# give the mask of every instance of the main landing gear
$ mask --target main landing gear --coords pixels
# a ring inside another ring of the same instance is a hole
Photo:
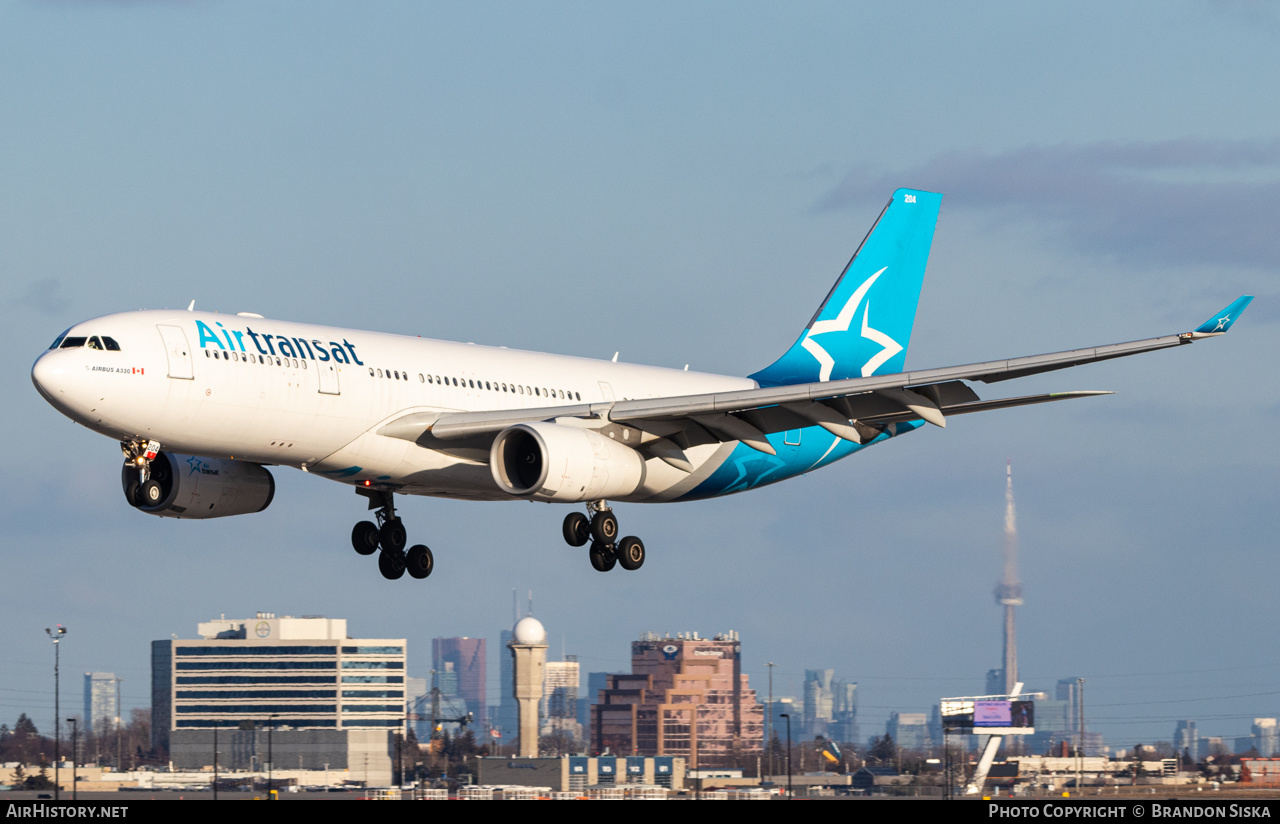
[[[381,573],[387,579],[399,579],[407,571],[412,578],[425,579],[433,572],[434,563],[431,550],[424,545],[415,545],[406,552],[407,532],[400,519],[395,513],[392,492],[356,487],[357,493],[369,499],[369,508],[377,510],[375,514],[377,522],[363,521],[356,524],[352,531],[352,545],[356,552],[362,555],[370,555],[379,551],[378,565]]]
[[[594,569],[603,572],[610,571],[617,564],[628,570],[637,570],[643,565],[645,558],[644,544],[638,537],[630,536],[618,540],[619,528],[617,518],[604,500],[587,503],[588,516],[580,512],[570,513],[564,520],[562,530],[564,539],[570,546],[581,547],[590,541],[589,558]]]

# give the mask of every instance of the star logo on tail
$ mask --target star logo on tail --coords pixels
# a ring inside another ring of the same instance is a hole
[[[882,267],[859,286],[846,302],[835,319],[814,322],[800,345],[817,360],[820,366],[819,380],[824,382],[829,380],[836,361],[813,337],[832,332],[848,332],[854,316],[871,287],[888,267]],[[863,307],[861,327],[861,336],[880,345],[883,349],[861,367],[861,375],[866,378],[891,358],[903,351],[903,347],[885,333],[870,327],[869,322],[869,299]]]

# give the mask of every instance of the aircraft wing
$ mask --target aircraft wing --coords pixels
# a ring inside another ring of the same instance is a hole
[[[626,425],[646,434],[637,441],[642,447],[666,439],[683,448],[702,443],[735,440],[772,455],[766,434],[816,425],[857,444],[872,440],[886,423],[917,419],[943,427],[951,415],[1100,395],[1110,392],[1067,392],[982,401],[964,381],[990,383],[1178,346],[1225,334],[1252,297],[1242,297],[1192,332],[1012,359],[847,379],[684,396],[580,404],[539,408],[406,416],[381,427],[380,433],[448,451],[448,441],[466,442],[473,449],[508,427],[519,423],[556,419],[592,429]]]

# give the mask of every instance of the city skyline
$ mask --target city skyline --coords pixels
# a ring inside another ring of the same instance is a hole
[[[1268,747],[1280,750],[1280,745],[1275,744],[1276,716],[1280,714],[1269,708],[1258,709],[1247,716],[1243,729],[1238,725],[1226,729],[1213,719],[1206,725],[1193,718],[1174,716],[1165,725],[1177,727],[1171,736],[1148,736],[1141,741],[1130,741],[1114,733],[1108,734],[1105,725],[1094,724],[1086,705],[1086,722],[1088,742],[1103,741],[1110,752],[1129,749],[1136,743],[1154,745],[1163,742],[1171,744],[1180,753],[1178,729],[1189,722],[1193,731],[1199,727],[1196,740],[1203,751],[1200,756],[1210,754],[1206,741],[1221,741],[1226,752],[1245,752],[1252,746],[1269,753]],[[1043,711],[1036,710],[1045,723],[1037,723],[1038,735],[1028,739],[1028,743],[1037,742],[1042,746],[1051,740],[1074,739],[1079,718],[1075,715],[1078,683],[1076,678],[1055,678],[1052,683],[1047,679],[1028,684],[1024,692],[1040,692],[1045,694]],[[786,671],[775,672],[774,701],[792,701],[796,713],[793,740],[797,742],[809,739],[803,716],[807,710],[806,694],[810,692],[815,678],[825,678],[835,685],[861,693],[863,689],[843,676],[834,676],[829,668],[825,670],[806,669],[798,673]],[[931,704],[879,703],[869,706],[873,714],[859,718],[851,724],[861,730],[856,740],[851,742],[860,748],[868,746],[872,739],[892,729],[899,718],[910,717],[915,725],[935,711],[938,699]],[[474,658],[478,651],[490,647],[481,636],[450,638],[431,638],[428,647],[443,650],[446,658],[455,657],[463,651]],[[484,742],[488,725],[496,724],[501,698],[510,690],[491,675],[487,679],[489,699],[486,705],[489,712],[488,724],[482,723],[479,712],[471,728],[478,740]],[[634,646],[637,637],[643,642],[662,637],[710,640],[718,636],[714,633],[687,630],[675,633],[656,633],[649,631],[637,633],[628,644]],[[597,699],[588,686],[585,669],[579,679],[579,700],[589,706]],[[404,671],[412,678],[425,667],[429,677],[432,661],[415,664],[410,654]],[[122,694],[125,717],[131,707],[147,708],[151,705],[145,702],[130,705],[127,694]],[[632,659],[627,657],[623,666],[608,672],[624,675],[631,671]],[[742,672],[750,678],[760,678],[767,684],[767,673],[755,673],[744,665]],[[759,691],[753,682],[752,688],[762,706],[767,702],[767,694]],[[27,709],[26,714],[45,732],[39,716]],[[225,615],[214,619],[212,624],[200,623],[201,627],[219,625],[226,622]],[[295,616],[271,613],[261,613],[270,617],[296,620]],[[745,661],[752,645],[745,640],[742,644]],[[580,666],[577,655],[570,653],[566,658],[576,666]],[[1049,713],[1065,713],[1065,717],[1051,722]],[[860,698],[853,698],[855,712],[863,709]],[[324,619],[332,616],[306,615],[307,619]],[[509,630],[499,630],[502,637],[509,636]],[[508,745],[513,742],[507,736],[501,742]],[[413,638],[408,638],[408,649],[414,646]],[[496,673],[488,660],[484,666]],[[982,679],[970,677],[970,681],[976,684]],[[845,737],[835,737],[842,743],[846,743]],[[582,745],[589,750],[589,743],[584,740]],[[501,658],[500,651],[489,651]],[[10,723],[7,719],[0,718],[0,723]],[[358,628],[352,628],[351,633],[359,633]],[[68,694],[64,686],[64,702]],[[970,690],[977,695],[982,690]]]
[[[1000,540],[1004,461],[1018,462],[1019,577],[1029,596],[1017,614],[1019,676],[1050,695],[1061,677],[1085,678],[1089,727],[1114,744],[1168,740],[1177,720],[1196,719],[1201,736],[1246,737],[1255,718],[1280,715],[1280,664],[1263,657],[1252,633],[1280,578],[1271,513],[1280,472],[1280,390],[1264,380],[1280,322],[1274,270],[1280,251],[1270,217],[1280,203],[1280,114],[1257,100],[1280,70],[1280,10],[1250,2],[1048,6],[672,4],[588,7],[554,3],[529,6],[8,4],[0,12],[0,87],[10,128],[1,133],[5,254],[0,409],[25,430],[4,454],[4,636],[0,638],[0,724],[28,712],[43,732],[52,728],[52,653],[44,628],[64,623],[62,709],[79,706],[67,674],[116,672],[124,717],[149,701],[147,645],[218,613],[341,614],[361,637],[408,637],[411,676],[429,678],[431,637],[499,637],[514,589],[535,591],[551,650],[577,654],[584,672],[626,671],[628,644],[642,632],[740,632],[744,670],[759,690],[773,661],[775,693],[802,699],[804,671],[825,668],[858,685],[861,734],[882,730],[890,712],[923,713],[941,696],[975,694],[1000,652],[991,585]],[[350,488],[283,471],[264,513],[199,523],[146,517],[124,503],[117,448],[52,411],[30,384],[30,363],[68,325],[104,312],[186,306],[359,328],[743,376],[785,351],[898,185],[945,194],[906,366],[924,368],[1185,331],[1241,293],[1259,296],[1228,339],[1026,380],[1017,391],[1117,390],[1114,396],[960,417],[790,482],[723,499],[671,507],[619,506],[627,531],[644,536],[648,559],[637,573],[600,575],[558,537],[567,508],[411,498],[402,508],[437,565],[426,586],[389,588],[349,546],[350,526],[368,512]],[[485,685],[492,703],[499,670],[490,648]]]

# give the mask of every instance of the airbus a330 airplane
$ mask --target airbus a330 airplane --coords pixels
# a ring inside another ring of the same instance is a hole
[[[386,578],[430,576],[434,557],[426,546],[406,547],[408,536],[394,505],[395,494],[586,504],[563,519],[563,536],[571,546],[590,544],[589,561],[599,571],[640,568],[646,551],[638,537],[622,537],[609,503],[689,501],[740,492],[805,473],[930,423],[940,427],[953,415],[1108,393],[1077,392],[982,400],[965,381],[988,383],[1185,344],[1225,333],[1252,298],[1243,296],[1190,333],[1008,360],[906,372],[902,371],[942,195],[900,188],[893,197],[798,339],[774,364],[741,378],[269,320],[255,314],[227,315],[188,311],[141,311],[109,315],[77,324],[61,334],[33,365],[32,382],[54,407],[80,424],[120,442],[125,458],[122,479],[126,500],[141,512],[166,517],[202,519],[263,511],[273,499],[274,481],[266,465],[288,466],[354,486],[377,519],[356,523],[351,541],[359,554],[379,553],[379,568]]]

